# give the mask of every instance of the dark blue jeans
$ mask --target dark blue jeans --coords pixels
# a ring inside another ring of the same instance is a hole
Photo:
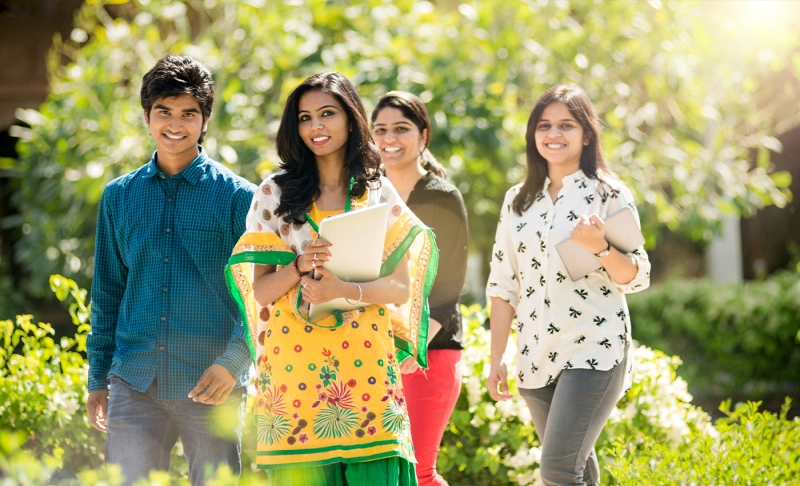
[[[518,389],[529,409],[541,444],[541,456],[540,471],[542,482],[545,486],[594,486],[600,484],[600,471],[594,448],[595,443],[621,395],[627,358],[609,371],[574,369],[562,370],[557,380],[551,385],[536,389]]]
[[[156,399],[158,386],[155,382],[143,393],[134,390],[118,377],[112,377],[109,397],[107,435],[105,449],[106,463],[121,465],[126,486],[148,476],[150,470],[168,470],[171,450],[180,437],[189,464],[190,480],[196,486],[205,484],[206,465],[215,468],[226,463],[238,477],[241,470],[241,438],[246,396],[246,388],[234,389],[224,403],[214,406],[186,400],[163,401]]]

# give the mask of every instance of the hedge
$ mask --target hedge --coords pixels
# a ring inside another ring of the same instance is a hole
[[[675,281],[654,287],[645,292],[629,296],[628,302],[631,316],[633,337],[642,344],[661,350],[670,355],[679,355],[684,362],[681,373],[691,385],[692,391],[723,397],[746,394],[752,398],[759,398],[768,393],[794,391],[800,389],[800,342],[797,337],[800,326],[800,272],[784,271],[765,280],[741,283],[721,283],[705,280],[687,282]]]

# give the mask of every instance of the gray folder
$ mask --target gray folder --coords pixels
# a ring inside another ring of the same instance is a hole
[[[623,253],[628,253],[645,244],[645,239],[638,225],[631,208],[625,207],[609,215],[604,219],[605,227],[605,237],[612,247]],[[601,261],[588,250],[580,246],[569,238],[556,244],[556,249],[563,262],[572,281],[580,280],[590,273],[602,267]]]

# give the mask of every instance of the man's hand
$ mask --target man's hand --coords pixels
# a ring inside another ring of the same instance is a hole
[[[233,389],[236,383],[236,378],[225,368],[218,364],[212,364],[204,373],[198,382],[195,388],[189,392],[189,398],[196,402],[203,403],[209,405],[217,405],[223,403]]]
[[[107,432],[107,415],[109,395],[109,390],[97,390],[89,393],[86,402],[86,409],[88,413],[90,424],[96,429],[102,432]]]

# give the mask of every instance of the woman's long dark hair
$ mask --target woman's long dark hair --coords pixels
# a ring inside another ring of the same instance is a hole
[[[281,190],[281,201],[275,212],[276,216],[282,216],[286,222],[298,224],[305,223],[304,215],[320,194],[319,186],[320,178],[314,154],[300,137],[298,115],[300,98],[309,91],[320,91],[336,98],[342,106],[347,116],[351,129],[346,145],[345,164],[354,180],[352,196],[359,197],[363,195],[369,184],[379,179],[380,153],[372,138],[364,107],[355,87],[347,78],[336,72],[314,74],[302,83],[288,96],[277,135],[277,151],[281,161],[280,168],[285,172],[275,176],[275,181]]]
[[[420,161],[423,168],[443,178],[447,178],[448,175],[445,169],[436,159],[428,149],[432,138],[431,124],[427,109],[421,99],[409,92],[401,91],[391,91],[381,97],[372,112],[371,121],[374,126],[378,113],[383,109],[389,107],[400,110],[403,116],[415,124],[421,133],[427,129],[427,135],[424,149],[420,155]]]
[[[546,107],[552,103],[559,102],[563,103],[583,129],[584,138],[589,143],[583,147],[580,159],[580,168],[589,178],[603,180],[604,176],[611,176],[602,151],[601,142],[602,127],[599,120],[588,97],[582,88],[573,84],[568,85],[557,85],[547,90],[537,101],[532,111],[527,124],[526,141],[527,174],[524,182],[512,205],[515,212],[519,215],[530,207],[534,200],[543,189],[545,180],[548,174],[547,162],[538,151],[535,140],[535,135],[538,124]]]

